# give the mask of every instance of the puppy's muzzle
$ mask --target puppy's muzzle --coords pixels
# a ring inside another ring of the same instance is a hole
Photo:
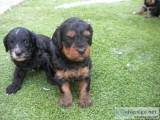
[[[70,48],[66,48],[64,45],[63,50],[63,52],[67,58],[73,61],[81,62],[88,58],[90,55],[90,46],[86,46],[85,48],[78,48],[74,46],[76,45],[72,45]]]
[[[12,59],[16,60],[17,61],[23,61],[27,59],[26,53],[25,55],[23,51],[17,44],[16,48],[12,49],[11,51],[11,55]]]

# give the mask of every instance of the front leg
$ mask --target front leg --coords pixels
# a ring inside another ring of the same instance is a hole
[[[47,78],[47,82],[51,84],[51,85],[55,85],[56,83],[55,79],[54,78],[55,73],[53,69],[49,66],[48,65],[45,69],[44,67],[44,71],[45,73]]]
[[[135,14],[141,14],[145,12],[146,10],[147,12],[147,8],[148,7],[144,6],[142,7],[136,11],[132,12]]]
[[[60,106],[65,108],[71,106],[72,104],[72,95],[70,91],[70,86],[68,82],[64,82],[60,87],[59,85],[60,90],[62,94],[62,95],[59,102],[60,102]]]
[[[91,105],[92,103],[91,98],[89,94],[90,86],[90,82],[91,78],[89,77],[84,80],[80,82],[80,95],[78,103],[80,107],[87,107]]]
[[[21,69],[22,68],[16,67],[14,73],[14,77],[12,82],[13,83],[9,85],[6,89],[6,93],[9,94],[16,93],[19,89],[20,91],[24,78],[24,77],[26,73],[26,71]]]

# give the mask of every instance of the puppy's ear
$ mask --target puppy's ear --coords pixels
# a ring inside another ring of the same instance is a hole
[[[35,44],[37,48],[42,49],[43,49],[44,45],[43,43],[38,37],[35,33],[31,32],[30,31],[31,38],[32,40]]]
[[[6,35],[3,40],[3,42],[6,52],[8,52],[8,47],[7,43],[8,35]]]
[[[91,32],[90,41],[89,43],[91,46],[92,42],[93,30],[93,28],[92,27],[89,23],[88,26],[87,30]]]
[[[61,41],[62,37],[61,35],[62,33],[60,27],[58,27],[53,34],[52,39],[53,42],[55,46],[59,49],[63,48],[62,47],[62,39]]]

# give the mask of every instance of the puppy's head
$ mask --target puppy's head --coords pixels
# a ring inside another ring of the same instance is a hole
[[[55,33],[54,33],[52,38],[53,42],[59,51],[61,51],[66,57],[68,59],[72,61],[81,62],[88,58],[90,55],[90,47],[92,43],[92,39],[93,31],[91,25],[83,21],[78,18],[70,18],[65,21],[56,29]]]
[[[18,61],[24,61],[28,59],[31,59],[33,52],[36,48],[41,48],[41,44],[36,35],[28,30],[24,28],[18,27],[13,29],[8,33],[4,39],[4,44],[6,51],[6,52],[10,51],[11,57],[13,60]]]

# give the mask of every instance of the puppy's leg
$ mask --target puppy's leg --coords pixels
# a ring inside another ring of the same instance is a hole
[[[133,12],[133,14],[141,14],[145,12],[146,10],[147,12],[147,10],[146,6],[142,6],[141,8],[136,11]]]
[[[151,13],[149,6],[147,9],[147,13],[145,17],[148,18],[152,16]]]
[[[68,82],[65,82],[60,86],[59,87],[62,94],[62,98],[61,96],[59,103],[60,102],[61,107],[68,107],[72,105],[72,95],[70,91],[70,86]]]
[[[89,78],[91,77],[87,78],[84,80],[80,82],[80,97],[78,103],[80,107],[86,107],[90,106],[92,102],[91,99],[90,95],[89,94],[90,86],[90,82],[91,78]]]
[[[24,77],[26,73],[27,72],[23,70],[17,67],[16,66],[14,73],[14,77],[12,82],[13,83],[9,85],[6,89],[6,93],[9,94],[16,93],[19,89],[20,91],[24,78]]]
[[[48,65],[44,66],[45,73],[47,78],[47,82],[51,84],[51,85],[55,85],[56,83],[56,79],[54,79],[55,75],[54,66],[55,63],[56,65],[55,60],[56,62],[57,58],[55,54],[55,48],[52,42],[50,42],[48,49],[49,49],[48,52],[49,55],[46,56],[45,59],[47,58],[46,62],[47,61],[46,65],[47,64]],[[49,56],[51,57],[48,57]]]
[[[56,81],[54,79],[55,72],[54,71],[50,66],[46,66],[44,69],[45,75],[46,73],[47,81],[47,82],[51,84],[51,85],[55,85],[56,83]]]

